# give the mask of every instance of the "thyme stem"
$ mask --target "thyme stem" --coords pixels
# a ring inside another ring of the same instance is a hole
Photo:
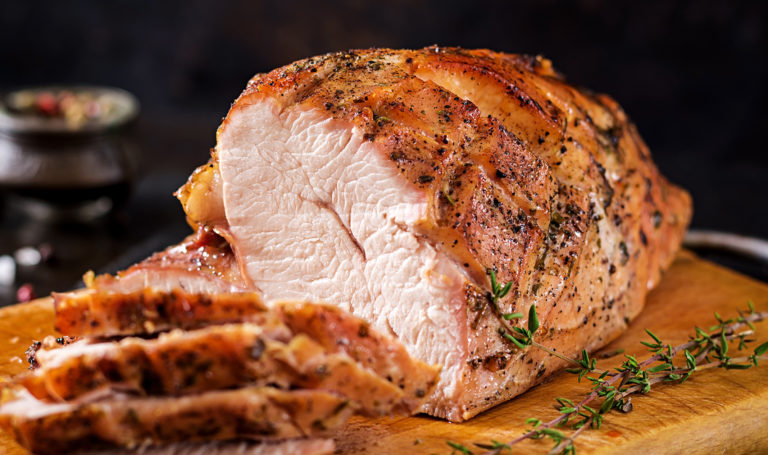
[[[574,453],[574,440],[588,427],[599,427],[602,420],[602,415],[612,409],[620,409],[626,412],[632,407],[626,399],[637,393],[648,393],[653,385],[664,382],[684,382],[692,373],[718,367],[729,369],[745,369],[768,359],[768,343],[764,343],[754,350],[754,354],[748,356],[728,357],[728,341],[739,340],[738,351],[749,341],[746,337],[754,334],[752,323],[768,319],[768,312],[756,312],[750,303],[750,313],[724,322],[716,313],[719,323],[710,334],[696,327],[697,335],[685,343],[675,346],[662,343],[654,333],[648,332],[657,344],[643,343],[655,353],[640,363],[631,356],[626,356],[628,360],[613,372],[599,370],[591,366],[589,373],[600,373],[597,378],[587,376],[594,384],[592,391],[577,404],[558,398],[559,403],[567,402],[568,406],[563,406],[558,417],[544,423],[537,420],[534,427],[506,444],[502,444],[483,454],[495,455],[526,439],[549,436],[557,442],[549,454]],[[580,366],[583,370],[587,369],[588,359],[581,361],[571,359],[532,340],[528,340],[528,345],[541,349],[552,355]],[[574,426],[575,430],[569,437],[553,429],[567,423],[569,418],[577,416],[584,417]],[[685,353],[687,367],[677,367],[672,363],[675,356],[681,352]],[[587,406],[599,397],[605,398],[599,412]],[[695,348],[701,350],[694,356],[688,351]],[[654,368],[646,368],[656,362],[664,362]],[[749,326],[750,330],[735,332],[745,326]],[[710,361],[710,354],[716,360]],[[699,364],[706,359],[707,363]]]
[[[535,341],[531,341],[531,345],[548,353],[551,355],[566,361],[577,366],[581,366],[581,363],[563,354],[557,352]],[[595,369],[591,371],[602,374],[603,370]]]
[[[512,281],[503,286],[497,281],[497,277],[495,271],[491,269],[488,272],[491,284],[491,291],[489,297],[492,308],[507,335],[506,338],[511,341],[509,337],[518,338],[512,335],[516,332],[515,326],[510,324],[508,318],[502,313],[498,305],[499,300],[506,296],[511,289]],[[527,339],[520,340],[523,346],[534,346],[552,355],[576,366],[581,367],[581,363],[563,354],[557,352],[533,340],[533,331],[527,335]],[[508,314],[507,316],[514,316],[515,319],[521,316],[522,312],[517,314]],[[535,307],[531,314],[535,319]]]

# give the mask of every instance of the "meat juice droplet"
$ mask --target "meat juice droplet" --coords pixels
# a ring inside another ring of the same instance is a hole
[[[611,430],[607,432],[606,431],[606,435],[610,437],[617,437],[622,436],[622,433],[616,430]]]

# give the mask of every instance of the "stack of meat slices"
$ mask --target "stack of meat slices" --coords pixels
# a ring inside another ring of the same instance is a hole
[[[370,329],[367,323],[331,306],[282,302],[266,307],[255,293],[236,293],[208,295],[146,289],[132,293],[108,293],[89,290],[70,295],[57,309],[56,326],[66,336],[36,344],[28,352],[31,372],[16,378],[0,410],[0,421],[24,447],[36,453],[60,453],[75,450],[117,447],[134,448],[177,443],[145,453],[189,453],[330,453],[334,450],[333,441],[321,438],[356,413],[372,416],[415,413],[436,384],[437,369],[412,359],[399,343]],[[210,441],[259,440],[262,445],[247,448],[239,443],[210,443]]]

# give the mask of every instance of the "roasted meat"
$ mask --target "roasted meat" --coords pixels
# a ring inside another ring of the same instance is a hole
[[[91,343],[84,341],[37,354],[38,369],[16,380],[36,398],[52,402],[67,401],[101,395],[114,391],[144,395],[186,395],[221,389],[257,385],[289,389],[294,387],[332,391],[359,404],[368,415],[381,415],[399,412],[408,414],[415,411],[425,393],[405,399],[405,391],[343,353],[330,353],[306,334],[292,335],[286,326],[265,329],[254,324],[234,324],[211,327],[194,331],[175,330],[156,339],[125,338],[118,342]],[[431,378],[418,386],[427,391],[434,379],[434,370],[410,362],[407,368],[418,376],[421,367]]]
[[[0,424],[9,429],[23,446],[35,453],[58,454],[74,450],[95,449],[116,446],[135,447],[148,441],[156,443],[207,441],[240,438],[260,440],[272,440],[319,435],[345,422],[355,409],[354,404],[340,396],[319,390],[301,390],[285,391],[273,388],[252,387],[233,390],[217,391],[186,397],[163,397],[141,398],[117,396],[92,402],[53,404],[40,401],[22,392],[15,400],[3,405]]]
[[[440,383],[423,411],[459,422],[523,391],[563,365],[562,361],[538,351],[520,352],[498,335],[503,313],[525,313],[535,304],[543,327],[537,341],[569,356],[598,348],[617,336],[642,307],[644,298],[678,249],[691,213],[689,195],[660,176],[634,126],[611,98],[570,87],[545,59],[485,51],[434,47],[416,51],[376,49],[336,53],[303,60],[252,79],[221,125],[212,161],[198,170],[178,194],[192,223],[212,229],[228,241],[242,273],[266,299],[309,298],[333,302],[397,337],[416,358],[443,365]],[[503,283],[512,282],[511,292],[494,306],[489,298],[491,269]]]
[[[99,336],[104,337],[137,334],[150,334],[177,328],[192,329],[214,324],[242,321],[260,321],[266,317],[266,307],[257,293],[237,293],[213,294],[190,293],[177,289],[170,291],[158,291],[153,288],[147,288],[142,290],[125,293],[92,289],[61,294],[54,294],[55,308],[55,327],[60,333],[71,336]]]
[[[201,228],[177,245],[172,246],[115,275],[101,275],[97,277],[87,277],[86,281],[92,287],[97,287],[102,291],[109,291],[123,294],[142,291],[148,288],[158,291],[169,291],[180,289],[188,293],[233,293],[248,290],[252,285],[244,275],[240,274],[239,267],[228,243],[221,237],[205,227]]]
[[[79,448],[131,447],[189,441],[245,439],[268,441],[316,436],[343,423],[353,411],[370,416],[413,414],[419,410],[436,383],[439,369],[410,357],[402,345],[370,328],[368,323],[332,306],[295,302],[277,302],[266,308],[254,293],[203,296],[178,290],[111,294],[98,309],[98,319],[89,311],[75,324],[67,324],[80,337],[50,337],[33,345],[26,353],[32,370],[6,384],[0,411],[0,421],[23,446],[35,452],[58,453]],[[197,308],[237,303],[237,308],[248,309],[239,316],[250,322],[226,323],[226,319],[207,318],[211,308],[196,312],[199,328],[154,332],[195,318],[170,317],[179,302],[186,302]],[[296,450],[327,450],[327,443],[316,445],[295,445]],[[236,446],[208,446],[227,454]],[[259,446],[258,450],[283,450],[283,446]],[[142,317],[123,317],[126,307]],[[104,335],[128,333],[135,335],[116,339]],[[146,315],[152,313],[166,319],[150,318],[153,323],[148,326]],[[160,452],[179,449],[176,445],[156,449]],[[158,302],[175,302],[165,307]],[[72,302],[83,301],[71,295]]]
[[[187,261],[198,249],[172,248],[114,278],[96,278],[89,291],[96,300],[116,291],[137,292],[139,285],[168,291],[174,284],[212,292],[247,290],[260,293],[266,303],[285,298],[333,303],[370,323],[371,329],[395,336],[415,358],[442,366],[439,382],[422,411],[458,422],[521,393],[564,365],[563,361],[540,350],[521,351],[499,334],[511,325],[526,324],[526,317],[505,322],[503,314],[527,313],[534,304],[542,324],[535,340],[567,356],[599,348],[618,336],[643,306],[644,298],[678,249],[691,215],[690,196],[661,177],[634,125],[613,99],[569,86],[546,59],[481,50],[433,47],[414,51],[374,49],[335,53],[307,59],[255,76],[231,108],[217,134],[217,144],[210,161],[196,171],[177,194],[197,235],[197,248],[217,252],[215,260]],[[510,293],[497,301],[491,295],[490,271],[503,283],[511,283]],[[56,306],[67,309],[75,296],[59,295]]]

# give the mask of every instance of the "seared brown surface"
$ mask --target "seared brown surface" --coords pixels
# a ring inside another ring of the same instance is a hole
[[[362,130],[368,140],[379,144],[406,179],[431,194],[433,219],[424,221],[424,231],[463,261],[473,259],[469,268],[479,283],[485,284],[487,268],[496,268],[501,282],[514,281],[518,292],[527,293],[535,260],[543,256],[546,271],[559,270],[559,279],[567,279],[573,268],[568,264],[587,254],[585,236],[596,228],[597,202],[602,204],[610,221],[618,226],[627,249],[616,246],[600,254],[610,261],[590,274],[607,277],[611,265],[626,272],[639,283],[654,282],[677,248],[690,216],[690,199],[684,191],[668,183],[653,165],[649,151],[619,106],[609,96],[586,93],[566,84],[545,59],[486,51],[436,47],[418,51],[376,49],[336,53],[303,60],[254,78],[232,108],[233,112],[264,97],[275,97],[284,106],[299,104],[326,110],[333,118],[346,120]],[[493,246],[479,247],[478,242],[491,240]]]

